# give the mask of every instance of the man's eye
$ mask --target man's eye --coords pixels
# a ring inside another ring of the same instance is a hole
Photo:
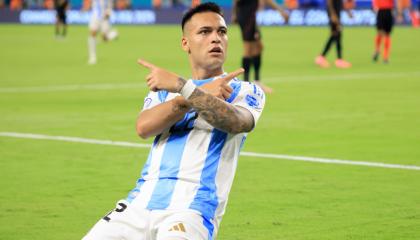
[[[218,31],[220,32],[219,33],[224,35],[227,34],[227,31],[223,29]]]
[[[199,34],[203,34],[204,35],[209,33],[211,31],[207,30],[203,30],[199,32]]]

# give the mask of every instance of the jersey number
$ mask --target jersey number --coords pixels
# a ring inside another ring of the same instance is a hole
[[[113,210],[108,213],[108,214],[103,217],[103,221],[104,220],[108,222],[111,220],[110,216],[114,211],[117,212],[123,212],[127,207],[127,205],[123,203],[118,203],[118,207],[117,207]]]

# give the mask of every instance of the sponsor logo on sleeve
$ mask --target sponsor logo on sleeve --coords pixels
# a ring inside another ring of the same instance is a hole
[[[261,108],[259,100],[255,96],[247,94],[245,98],[246,102],[248,105],[249,106],[255,109],[259,109]]]
[[[152,101],[152,99],[148,97],[146,99],[145,97],[144,104],[144,108],[148,108],[150,105]]]

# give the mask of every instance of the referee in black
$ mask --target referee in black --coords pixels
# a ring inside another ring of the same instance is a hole
[[[233,6],[232,19],[232,23],[238,23],[240,27],[242,36],[244,50],[242,60],[242,66],[244,69],[244,80],[249,82],[249,74],[252,67],[254,68],[254,77],[255,83],[261,87],[265,93],[271,93],[272,89],[261,83],[260,73],[261,61],[263,46],[261,39],[261,34],[256,22],[256,14],[259,8],[268,5],[272,8],[277,10],[284,17],[286,24],[288,20],[288,15],[286,11],[272,0],[234,0]]]
[[[55,33],[56,38],[63,38],[66,36],[67,28],[66,11],[68,7],[68,0],[54,0],[55,8],[56,12],[56,16]],[[60,31],[60,27],[61,29],[61,34]]]
[[[327,12],[329,20],[330,30],[330,35],[325,45],[323,52],[315,59],[315,63],[321,67],[326,68],[330,66],[326,58],[326,56],[332,45],[335,43],[336,47],[337,54],[337,58],[335,62],[335,66],[339,68],[347,68],[351,67],[351,64],[342,58],[342,26],[340,20],[340,14],[343,9],[343,0],[327,0]],[[349,17],[352,18],[352,14],[351,14],[350,10],[347,10]]]

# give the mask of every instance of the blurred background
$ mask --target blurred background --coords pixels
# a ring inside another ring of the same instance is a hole
[[[114,0],[114,4],[115,12],[112,17],[112,22],[119,24],[176,24],[184,11],[195,4],[206,1],[192,0]],[[43,24],[50,24],[55,22],[55,16],[52,11],[54,8],[54,0],[0,0],[0,22]],[[322,0],[276,0],[277,3],[283,5],[291,11],[290,21],[289,25],[324,25],[329,22],[325,14],[326,1]],[[344,15],[342,21],[344,25],[373,25],[375,22],[375,13],[371,12],[372,6],[372,1],[368,0],[349,0],[344,3],[345,7],[354,9],[354,18],[350,18]],[[68,24],[86,24],[89,19],[89,10],[91,6],[91,0],[69,0]],[[419,0],[403,0],[404,16],[404,24],[411,24],[418,25],[418,14],[416,11],[419,5]],[[280,25],[284,24],[283,19],[273,10],[267,10],[258,12],[258,23],[262,25]],[[227,19],[230,19],[230,15],[233,1],[225,0],[215,0],[214,2],[218,4],[224,8]]]

